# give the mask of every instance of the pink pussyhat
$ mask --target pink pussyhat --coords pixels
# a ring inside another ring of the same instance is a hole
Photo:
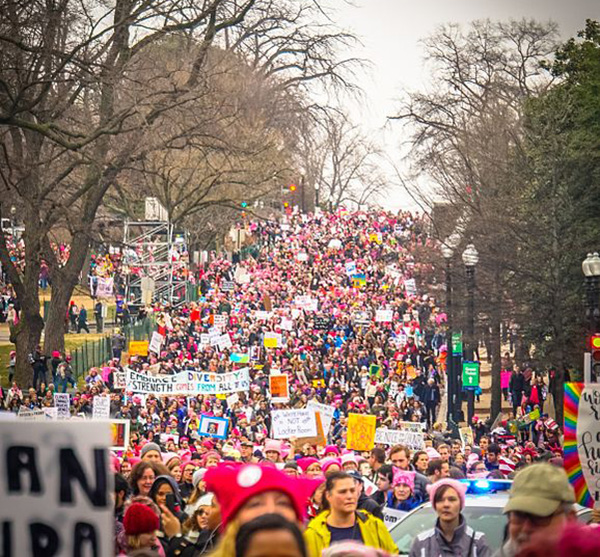
[[[437,492],[441,487],[446,486],[453,488],[458,495],[461,505],[461,511],[465,506],[465,498],[468,487],[468,484],[449,478],[445,478],[427,486],[427,488],[432,506],[435,510],[435,496]]]

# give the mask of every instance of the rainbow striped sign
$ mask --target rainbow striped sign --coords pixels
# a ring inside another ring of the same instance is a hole
[[[591,432],[591,428],[582,428],[582,423],[594,422],[600,426],[594,415],[590,416],[590,402],[581,399],[584,388],[588,399],[600,400],[600,385],[585,385],[581,383],[566,383],[564,397],[564,464],[569,480],[575,491],[577,501],[580,505],[593,508],[594,504],[594,498],[590,492],[581,461],[580,454],[585,454],[586,448],[585,438],[595,439],[598,431]],[[581,415],[579,411],[583,411],[587,415]],[[578,422],[580,427],[578,432]]]

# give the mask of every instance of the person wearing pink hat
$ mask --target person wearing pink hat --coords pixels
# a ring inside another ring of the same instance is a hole
[[[338,447],[334,445],[330,445],[325,447],[324,453],[324,457],[327,458],[327,457],[331,457],[335,458],[340,456],[340,451]]]
[[[356,457],[353,453],[347,453],[341,456],[341,460],[342,470],[346,472],[354,471],[358,471],[358,461]]]
[[[428,486],[429,497],[432,506],[438,516],[435,527],[420,534],[414,539],[409,556],[414,557],[444,555],[459,555],[465,557],[491,557],[491,551],[488,545],[484,534],[473,530],[467,523],[461,511],[465,505],[467,484],[450,478],[446,478]]]
[[[305,457],[298,460],[297,462],[306,477],[311,478],[317,478],[323,475],[321,464],[316,458],[310,457]]]
[[[341,471],[341,463],[339,458],[330,457],[326,457],[320,461],[321,467],[323,473],[326,477],[331,474],[337,472]]]
[[[274,440],[269,439],[265,441],[264,451],[266,459],[274,463],[278,463],[282,461],[282,451],[281,442]]]
[[[394,468],[393,472],[392,489],[388,494],[386,503],[386,507],[407,512],[413,509],[422,503],[422,499],[415,494],[415,479],[416,473],[412,471],[406,471]]]

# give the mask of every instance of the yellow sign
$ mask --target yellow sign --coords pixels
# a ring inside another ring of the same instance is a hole
[[[129,356],[148,356],[149,341],[129,341]]]
[[[324,379],[313,379],[312,382],[312,386],[315,388],[325,388],[325,383]]]
[[[360,451],[369,451],[374,447],[376,426],[376,417],[372,415],[352,414],[348,414],[348,423],[346,447],[348,449]]]

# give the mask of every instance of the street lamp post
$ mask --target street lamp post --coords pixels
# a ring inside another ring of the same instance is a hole
[[[12,238],[13,243],[17,243],[15,236],[16,230],[15,231],[16,223],[15,225],[16,213],[17,211],[15,206],[13,204],[10,209],[11,218]]]
[[[475,276],[475,268],[479,260],[479,255],[474,245],[470,243],[465,249],[462,255],[463,262],[466,270],[468,302],[467,309],[467,340],[465,353],[466,361],[475,361],[475,315],[474,306]],[[468,424],[471,424],[475,408],[475,397],[474,388],[468,390],[468,407],[467,411],[468,419]]]
[[[598,252],[588,253],[586,258],[582,263],[582,270],[585,277],[584,282],[586,294],[586,317],[588,328],[588,337],[599,332],[600,318],[600,310],[598,303],[600,280],[600,257]],[[584,360],[584,382],[596,382],[600,380],[600,377],[592,377],[592,368],[591,353],[586,350]]]
[[[454,407],[455,409],[454,398],[455,394],[454,361],[452,345],[452,294],[451,271],[451,261],[455,250],[447,240],[441,247],[442,254],[446,262],[445,278],[446,282],[446,301],[447,329],[446,342],[447,348],[446,371],[447,383],[446,387],[447,399],[447,423],[449,424],[454,421]]]

